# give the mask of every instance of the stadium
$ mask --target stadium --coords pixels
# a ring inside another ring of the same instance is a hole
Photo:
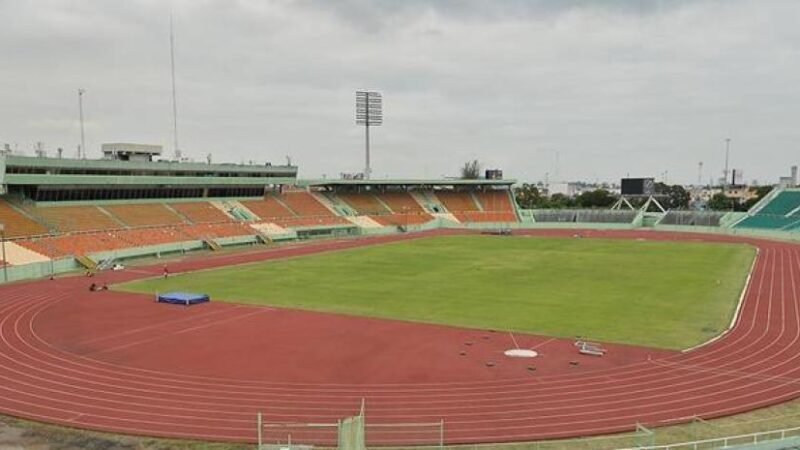
[[[775,189],[747,212],[616,210],[525,210],[517,206],[509,181],[495,174],[477,179],[383,180],[300,180],[295,166],[224,164],[155,161],[161,150],[136,144],[108,144],[101,160],[0,155],[0,222],[3,231],[0,337],[0,414],[72,428],[132,435],[290,447],[421,447],[472,444],[536,443],[537,448],[692,448],[656,444],[653,431],[676,424],[699,424],[797,399],[800,280],[800,189]],[[731,430],[726,437],[685,439],[698,448],[715,448],[738,434],[738,446],[795,441],[796,427],[766,431]],[[563,441],[594,436],[599,440]]]

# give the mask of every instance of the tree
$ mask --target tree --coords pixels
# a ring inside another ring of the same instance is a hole
[[[742,205],[745,211],[749,210],[753,206],[757,203],[773,190],[773,186],[760,186],[758,187],[751,187],[750,190],[756,193],[756,196],[744,202]]]
[[[515,198],[518,205],[524,209],[531,209],[542,208],[546,202],[546,198],[544,198],[538,188],[534,185],[526,183],[521,186],[514,189]]]
[[[558,209],[568,208],[574,206],[574,202],[573,199],[564,194],[558,193],[550,195],[549,202],[544,206],[549,208]]]
[[[461,169],[461,179],[476,179],[480,178],[481,166],[478,160],[469,161],[464,164]]]
[[[726,211],[733,210],[736,205],[735,199],[728,197],[722,193],[717,193],[708,201],[707,206],[708,209],[718,211]]]
[[[584,208],[600,208],[612,206],[616,201],[616,197],[606,190],[602,189],[598,189],[591,191],[586,191],[577,196],[576,201],[577,205]]]
[[[668,209],[684,209],[688,208],[691,198],[691,194],[680,185],[667,185],[658,181],[655,186],[656,194],[666,196],[662,199],[659,199],[664,207]]]

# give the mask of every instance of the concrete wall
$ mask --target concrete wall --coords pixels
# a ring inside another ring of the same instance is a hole
[[[58,274],[73,271],[80,269],[80,265],[72,258],[64,258],[64,259],[38,263],[28,264],[21,266],[11,266],[0,268],[0,282],[10,282],[43,278],[47,278],[52,274]]]

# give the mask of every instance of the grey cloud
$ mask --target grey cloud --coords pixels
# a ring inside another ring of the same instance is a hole
[[[555,152],[559,154],[560,177],[614,180],[626,174],[657,175],[668,169],[672,181],[694,182],[699,160],[707,167],[705,178],[719,175],[724,137],[733,138],[734,166],[745,170],[746,177],[770,180],[798,161],[796,120],[800,95],[797,85],[800,4],[791,0],[669,1],[399,1],[249,0],[85,2],[0,0],[0,14],[8,24],[0,29],[0,139],[29,149],[36,140],[73,151],[78,141],[76,88],[86,87],[88,145],[96,156],[100,142],[126,140],[162,143],[169,148],[171,137],[168,31],[169,13],[175,13],[181,141],[184,152],[200,160],[211,151],[217,160],[280,160],[289,153],[301,166],[301,176],[311,177],[361,169],[364,133],[353,122],[353,91],[360,88],[378,88],[385,94],[386,123],[373,134],[375,171],[380,176],[436,176],[454,173],[463,159],[478,158],[520,179],[533,180],[555,172]]]

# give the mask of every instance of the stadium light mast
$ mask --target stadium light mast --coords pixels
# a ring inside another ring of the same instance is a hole
[[[86,92],[85,89],[80,88],[78,89],[79,111],[80,135],[81,141],[81,145],[78,154],[78,158],[83,157],[85,160],[85,138],[84,125],[83,102],[82,103],[83,94]]]
[[[364,177],[369,180],[371,176],[370,149],[370,137],[369,128],[372,126],[381,126],[383,121],[382,110],[382,97],[381,93],[373,91],[356,91],[356,124],[365,126],[365,164]]]
[[[174,36],[173,17],[170,13],[170,47],[171,69],[172,104],[173,114],[173,127],[174,149],[174,154],[177,161],[181,161],[182,154],[178,145],[178,130],[177,107],[176,85],[175,76]]]

